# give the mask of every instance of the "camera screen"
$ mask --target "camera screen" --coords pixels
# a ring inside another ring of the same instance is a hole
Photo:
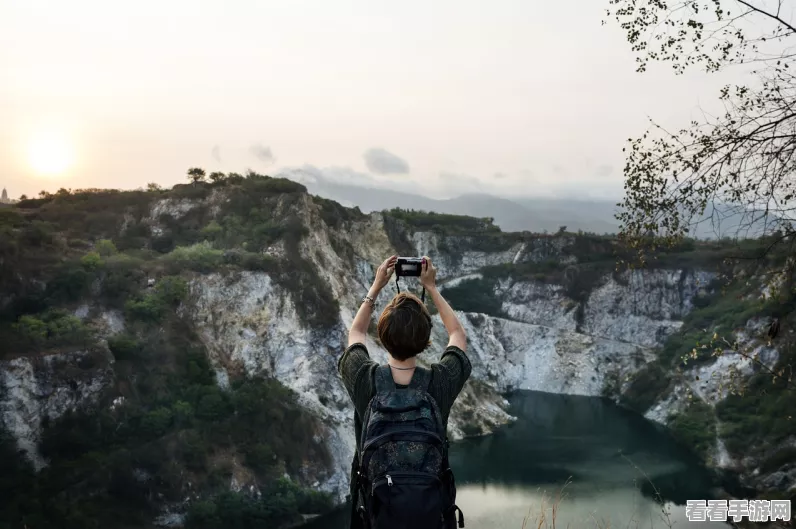
[[[418,266],[415,264],[402,264],[402,270],[407,271],[413,271],[418,270]]]

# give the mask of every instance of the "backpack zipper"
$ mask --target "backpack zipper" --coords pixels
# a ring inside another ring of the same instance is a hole
[[[442,481],[438,475],[429,473],[422,472],[402,471],[398,472],[394,472],[390,474],[386,474],[382,477],[374,480],[372,485],[371,496],[375,496],[375,490],[380,483],[386,482],[389,487],[393,487],[393,476],[420,477],[430,477],[441,483]]]

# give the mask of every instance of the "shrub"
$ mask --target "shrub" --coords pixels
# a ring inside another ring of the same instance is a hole
[[[214,248],[207,242],[203,242],[187,247],[177,247],[170,253],[162,258],[165,261],[172,271],[192,270],[202,273],[208,273],[217,269],[223,262],[223,252]]]
[[[188,295],[188,285],[185,279],[178,276],[171,276],[160,279],[155,286],[155,295],[167,306],[173,307],[178,305],[186,299]]]
[[[214,219],[201,230],[201,234],[205,237],[209,239],[214,239],[223,233],[223,227]]]
[[[683,412],[669,417],[668,425],[675,437],[698,453],[703,459],[707,459],[714,451],[716,440],[716,419],[712,408],[700,400],[693,400]]]
[[[501,301],[495,293],[495,281],[487,278],[481,279],[472,279],[460,282],[456,286],[445,288],[444,293],[446,299],[453,308],[460,311],[482,313],[497,317],[505,317]]]
[[[23,349],[42,347],[49,347],[87,345],[93,340],[92,332],[86,327],[80,319],[64,311],[52,309],[38,315],[22,315],[12,329],[19,335]]]
[[[70,302],[78,300],[85,295],[91,282],[92,276],[85,264],[81,260],[81,264],[74,261],[67,261],[59,266],[51,280],[47,283],[46,290],[46,295],[50,302]]]
[[[156,438],[165,434],[172,424],[173,416],[171,410],[165,407],[161,407],[146,414],[141,421],[141,430],[144,436],[148,438]]]
[[[439,213],[395,208],[385,212],[385,214],[402,221],[418,231],[432,231],[443,234],[462,234],[492,232],[501,232],[498,226],[494,225],[494,218],[480,218],[464,215],[441,214]]]
[[[95,252],[90,252],[81,258],[81,264],[86,270],[90,272],[94,272],[100,269],[104,264],[103,260],[99,253]]]
[[[105,302],[113,306],[123,306],[125,301],[137,295],[145,283],[146,277],[143,261],[127,254],[119,254],[106,258],[101,283],[101,294]]]
[[[15,330],[20,334],[23,340],[32,346],[41,346],[46,343],[48,336],[48,326],[44,321],[32,316],[26,315],[20,317],[18,322],[15,326]]]
[[[659,362],[655,361],[648,364],[641,370],[635,374],[629,386],[619,400],[621,404],[643,415],[655,402],[658,398],[668,387],[670,383],[670,373],[668,369],[664,369]]]
[[[108,338],[108,347],[117,361],[129,361],[138,358],[143,348],[143,344],[133,336],[129,334],[120,334]]]
[[[202,420],[211,422],[222,418],[227,415],[230,411],[229,403],[225,395],[219,390],[208,390],[199,400],[196,412],[196,416]]]
[[[164,316],[165,307],[159,297],[151,294],[139,299],[129,300],[125,305],[125,310],[129,318],[147,323],[159,323]]]
[[[100,256],[105,257],[109,257],[117,254],[118,250],[112,240],[107,239],[103,239],[98,241],[96,245],[95,250]]]

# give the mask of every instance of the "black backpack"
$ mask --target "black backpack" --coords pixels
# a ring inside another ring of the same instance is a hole
[[[454,478],[448,462],[448,444],[446,428],[437,403],[428,392],[431,374],[428,370],[417,367],[408,388],[396,388],[389,365],[376,368],[375,379],[376,392],[369,405],[364,418],[356,478],[360,501],[359,514],[366,529],[450,529],[456,527],[456,513],[458,512],[458,527],[465,527],[462,512],[455,504],[456,491]]]

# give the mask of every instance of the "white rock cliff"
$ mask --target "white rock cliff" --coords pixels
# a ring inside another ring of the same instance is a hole
[[[451,414],[450,430],[455,439],[472,432],[487,433],[512,420],[501,392],[522,389],[581,395],[600,395],[610,372],[625,377],[637,371],[651,359],[651,350],[681,325],[681,317],[691,309],[691,299],[710,279],[710,275],[676,270],[632,271],[615,278],[608,275],[592,292],[580,311],[561,285],[505,279],[499,283],[494,293],[509,318],[499,318],[475,313],[459,314],[468,331],[469,355],[474,367],[473,376]],[[373,214],[331,233],[306,195],[301,213],[311,234],[301,242],[301,254],[312,263],[340,303],[339,324],[325,331],[302,326],[293,297],[265,273],[243,272],[191,276],[189,299],[179,311],[194,325],[207,350],[221,386],[236,375],[269,374],[297,392],[305,409],[319,418],[325,429],[323,436],[334,461],[331,469],[317,476],[318,487],[343,498],[347,491],[348,472],[354,449],[352,406],[336,372],[336,362],[345,345],[346,331],[380,261],[395,251],[386,233],[381,214]],[[78,366],[79,354],[61,358],[45,357],[39,362],[22,357],[0,363],[0,419],[39,468],[46,463],[37,452],[43,418],[55,419],[69,410],[90,406],[113,379],[110,368],[84,370],[78,378],[62,377],[59,366]],[[542,259],[558,254],[563,266],[572,259],[561,254],[568,238],[530,240],[499,252],[468,251],[464,240],[453,241],[463,251],[456,258],[440,250],[440,237],[429,233],[415,233],[411,236],[417,255],[430,255],[440,269],[439,280],[451,286],[485,266]],[[166,213],[177,218],[193,208],[189,202],[158,201],[150,217],[156,232],[158,216]],[[424,354],[424,362],[434,360],[447,340],[438,315],[434,321],[433,352]],[[355,250],[354,266],[335,251],[330,236],[344,239]],[[374,358],[384,360],[386,352],[370,337],[368,345]],[[377,302],[377,314],[391,295],[388,289]],[[123,324],[118,317],[109,317],[117,333]]]

